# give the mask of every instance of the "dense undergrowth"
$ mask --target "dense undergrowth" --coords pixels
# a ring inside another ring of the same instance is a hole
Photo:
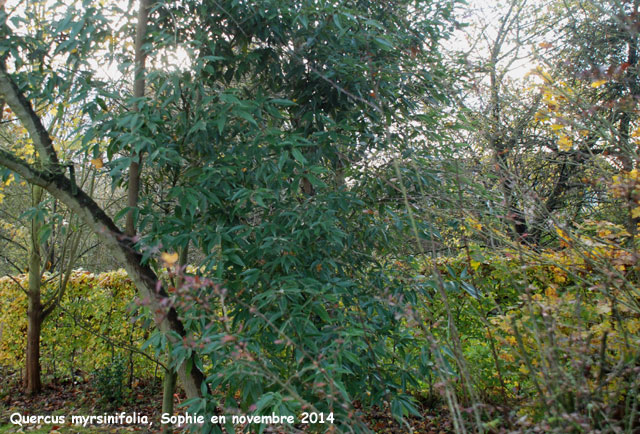
[[[456,429],[478,424],[486,429],[538,429],[562,432],[633,430],[637,428],[640,348],[640,295],[637,288],[636,241],[619,225],[600,221],[588,222],[573,232],[558,229],[556,247],[537,249],[521,245],[496,250],[469,243],[456,257],[415,256],[393,262],[388,274],[396,275],[417,297],[408,301],[390,298],[386,302],[403,306],[396,318],[413,337],[397,356],[404,355],[406,370],[395,379],[404,386],[409,410],[414,418],[425,399],[449,404]],[[153,378],[163,358],[148,349],[142,356],[139,347],[149,334],[143,317],[138,317],[126,302],[131,296],[131,284],[122,271],[95,275],[77,270],[70,280],[69,296],[61,306],[61,312],[44,327],[42,362],[47,379],[100,378],[101,371],[111,378],[116,370],[123,386],[129,378]],[[26,327],[25,298],[17,286],[24,275],[1,280],[3,327],[1,370],[17,372],[25,361],[21,330]],[[123,399],[105,384],[101,390],[99,381],[94,383],[106,400]],[[477,230],[480,223],[473,221],[467,225],[467,231]],[[399,418],[403,409],[389,409]],[[205,372],[213,373],[210,366],[204,365]],[[378,363],[396,363],[390,359]]]

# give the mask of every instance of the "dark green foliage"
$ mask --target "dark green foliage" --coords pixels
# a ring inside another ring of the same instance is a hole
[[[125,402],[127,397],[126,378],[127,373],[126,360],[122,355],[115,355],[106,365],[98,369],[93,373],[94,379],[94,385],[95,389],[98,394],[98,403],[106,410],[118,410]]]
[[[446,74],[437,47],[451,29],[453,1],[348,1],[341,4],[312,0],[225,1],[154,3],[146,46],[150,56],[146,98],[130,99],[122,89],[94,81],[87,92],[88,77],[79,74],[72,79],[85,103],[82,143],[93,158],[106,150],[108,170],[115,184],[125,186],[133,153],[142,155],[145,172],[137,218],[137,248],[154,267],[158,253],[197,249],[198,272],[177,271],[168,305],[176,308],[189,334],[171,349],[174,364],[195,363],[207,376],[203,399],[191,401],[191,412],[213,412],[216,405],[248,412],[285,414],[311,410],[334,414],[341,430],[366,431],[352,403],[385,404],[397,419],[417,412],[410,394],[430,371],[428,344],[411,330],[404,315],[407,301],[417,301],[417,294],[402,276],[389,273],[393,255],[406,246],[395,235],[411,233],[398,191],[390,202],[379,201],[376,165],[391,173],[395,159],[413,154],[415,142],[431,135],[437,128],[439,105],[445,101],[440,81]],[[99,25],[90,7],[80,13],[71,10],[55,27],[86,39],[84,23]],[[162,56],[179,47],[188,54],[182,70],[163,61]],[[108,56],[119,60],[128,74],[126,53],[115,47]],[[431,119],[417,132],[401,127],[416,119]],[[92,50],[87,41],[58,49]]]
[[[192,411],[212,411],[215,405],[280,414],[296,414],[308,407],[337,414],[336,423],[354,425],[352,402],[377,403],[388,401],[397,418],[414,412],[408,390],[418,385],[425,366],[411,348],[420,345],[402,322],[403,302],[416,297],[402,281],[387,274],[387,265],[377,252],[395,250],[392,233],[405,232],[406,216],[390,225],[397,202],[381,205],[367,182],[376,175],[364,169],[365,160],[376,154],[386,162],[409,145],[410,137],[392,127],[432,108],[420,104],[425,97],[442,100],[435,77],[443,73],[436,48],[450,18],[451,4],[439,2],[350,2],[340,7],[313,1],[289,2],[274,0],[266,2],[212,2],[157,6],[153,40],[159,46],[175,43],[174,36],[192,54],[190,69],[172,73],[155,71],[148,74],[150,98],[137,102],[140,112],[110,113],[96,125],[93,135],[109,137],[110,170],[117,181],[129,163],[126,150],[143,151],[151,187],[143,197],[138,218],[146,258],[159,248],[172,252],[191,244],[202,252],[204,270],[196,277],[189,275],[172,300],[194,337],[173,349],[173,360],[179,365],[195,351],[207,375],[209,391],[226,391],[193,403]],[[417,67],[419,62],[430,64],[429,71]]]

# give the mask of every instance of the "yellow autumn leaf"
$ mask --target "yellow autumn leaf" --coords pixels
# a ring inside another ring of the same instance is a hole
[[[603,79],[604,80],[599,80],[591,83],[591,87],[593,88],[597,88],[605,84],[608,81]]]
[[[560,243],[562,247],[567,247],[569,246],[568,241],[570,241],[570,239],[568,235],[565,231],[558,227],[555,228],[557,234],[560,239]]]
[[[537,74],[548,82],[553,82],[553,79],[550,74],[540,68],[537,68],[536,70]]]
[[[515,357],[512,354],[508,353],[501,353],[497,356],[501,359],[507,362],[513,362],[515,361]]]
[[[631,211],[631,213],[633,218],[637,218],[640,217],[640,206],[635,208]]]
[[[560,124],[552,124],[551,127],[552,130],[557,131],[564,129],[564,125]]]
[[[562,273],[557,273],[553,275],[554,282],[562,284],[562,283],[566,282],[566,276]]]
[[[468,222],[470,227],[475,229],[479,231],[482,230],[482,224],[473,218],[468,216],[467,221]]]
[[[599,229],[597,233],[599,237],[604,238],[605,238],[612,234],[612,231],[607,229]],[[640,210],[640,207],[636,209]]]
[[[640,320],[636,319],[630,319],[627,323],[627,328],[629,332],[629,333],[637,335],[640,330]]]
[[[91,160],[91,164],[98,169],[101,169],[104,165],[104,164],[101,157],[98,157]]]
[[[172,253],[164,252],[161,254],[161,258],[164,263],[165,267],[170,267],[174,265],[178,260],[179,257],[177,253]]]
[[[573,146],[573,144],[571,140],[568,136],[562,136],[558,141],[558,146],[560,150],[565,152],[570,150]]]
[[[534,116],[534,120],[538,122],[543,122],[549,120],[549,118],[547,117],[545,112],[536,112],[536,113]]]

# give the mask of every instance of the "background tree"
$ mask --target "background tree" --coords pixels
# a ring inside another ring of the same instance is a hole
[[[11,265],[11,273],[28,273],[28,286],[17,285],[28,295],[27,315],[29,319],[26,340],[26,351],[24,375],[24,387],[28,394],[38,394],[42,388],[40,373],[40,336],[44,320],[57,308],[64,295],[68,279],[79,258],[87,249],[87,241],[82,227],[73,216],[61,209],[56,201],[49,201],[40,187],[26,187],[17,183],[10,185],[15,178],[12,173],[5,173],[4,192],[12,198],[12,207],[3,211],[9,219],[4,221],[4,227],[6,231],[5,242],[21,251],[20,255],[8,255],[12,250],[7,251],[7,263]],[[4,145],[18,151],[24,158],[33,161],[33,146],[23,132],[9,125],[5,129]],[[59,281],[54,291],[43,292],[43,281],[45,272],[49,273],[46,279]],[[59,126],[66,120],[56,116],[51,126],[61,132],[65,130]],[[89,178],[86,174],[79,174],[78,182],[84,184]],[[32,208],[25,208],[24,203],[30,203]],[[60,145],[64,149],[62,133]]]
[[[86,55],[95,47],[95,42],[102,40],[107,34],[107,19],[93,7],[77,10],[74,5],[62,10],[62,17],[53,15],[53,22],[45,24],[45,30],[55,29],[56,33],[72,32],[76,38],[46,41],[38,35],[17,36],[7,25],[3,26],[3,52],[9,52],[17,72],[9,76],[3,64],[0,74],[0,94],[28,132],[33,142],[38,158],[38,164],[31,164],[5,149],[0,152],[3,165],[30,183],[41,186],[66,205],[87,224],[90,229],[99,236],[117,260],[126,267],[132,278],[158,314],[157,319],[158,325],[164,330],[172,330],[179,336],[184,335],[184,329],[175,311],[171,309],[165,314],[160,302],[166,295],[162,290],[158,292],[156,286],[157,276],[149,266],[143,265],[141,256],[133,250],[131,240],[127,240],[113,222],[95,202],[82,190],[78,187],[74,179],[66,177],[63,170],[69,166],[61,163],[50,136],[33,107],[32,103],[22,92],[14,80],[18,79],[22,83],[32,83],[27,97],[57,104],[56,96],[74,92],[78,99],[84,98],[96,83],[88,82],[87,70],[83,69],[89,62],[88,57],[81,58],[78,54]],[[188,373],[184,364],[179,370],[183,385],[190,396],[196,396],[200,393],[201,373],[196,367]],[[68,57],[76,67],[70,70],[57,68],[57,56]],[[33,70],[21,68],[29,65],[28,61],[34,58],[47,67]],[[14,24],[24,22],[24,17],[15,17]],[[49,87],[41,88],[43,83],[49,83]],[[5,13],[2,20],[6,21]]]

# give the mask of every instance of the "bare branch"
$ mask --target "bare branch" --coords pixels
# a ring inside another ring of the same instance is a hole
[[[20,91],[14,82],[4,69],[4,65],[0,65],[0,94],[27,130],[34,143],[42,163],[51,170],[56,171],[60,171],[59,161],[50,136],[40,119],[33,109],[32,106]]]

